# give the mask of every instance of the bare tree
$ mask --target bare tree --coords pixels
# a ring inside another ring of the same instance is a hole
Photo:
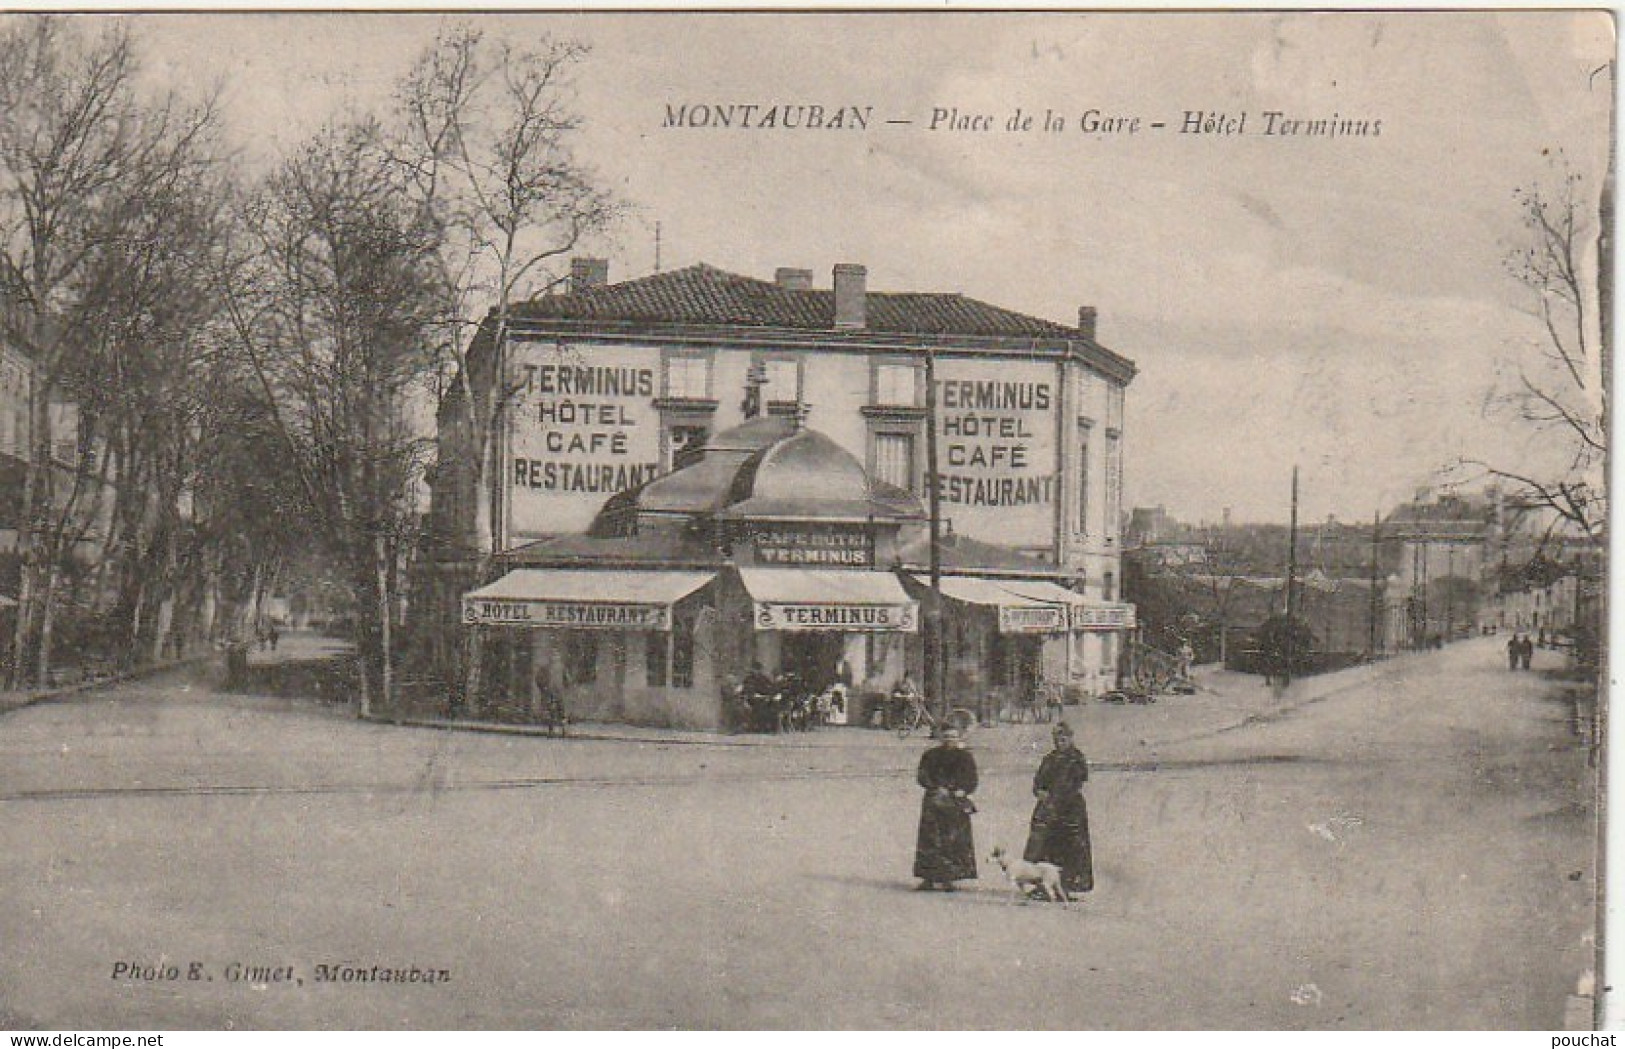
[[[0,335],[31,359],[27,467],[17,545],[23,561],[13,653],[13,676],[20,683],[32,659],[42,681],[48,672],[53,609],[64,553],[87,526],[78,508],[88,480],[82,462],[58,462],[52,407],[74,396],[69,377],[91,340],[109,294],[107,257],[134,242],[147,228],[152,197],[136,188],[169,185],[212,163],[209,137],[216,121],[212,103],[188,108],[173,97],[144,101],[133,87],[138,65],[125,23],[103,23],[94,31],[83,22],[58,15],[8,20],[0,31]]]
[[[1519,366],[1515,388],[1504,392],[1503,400],[1520,419],[1551,439],[1551,446],[1562,450],[1563,466],[1551,475],[1484,462],[1472,464],[1511,484],[1510,501],[1528,507],[1539,507],[1600,546],[1605,540],[1609,509],[1606,461],[1610,389],[1607,382],[1607,329],[1599,320],[1595,288],[1605,233],[1598,211],[1607,201],[1591,195],[1582,176],[1570,169],[1560,153],[1553,162],[1554,182],[1518,188],[1515,193],[1526,241],[1506,257],[1507,271],[1531,294],[1533,315],[1540,323],[1541,340]]]
[[[570,108],[571,75],[589,51],[582,43],[543,36],[531,47],[520,49],[505,41],[488,42],[470,23],[456,23],[441,33],[401,82],[398,160],[408,172],[418,201],[442,237],[441,273],[456,299],[459,328],[443,345],[447,393],[466,415],[477,485],[493,455],[503,409],[511,391],[489,377],[500,372],[513,303],[556,287],[561,279],[551,264],[575,251],[585,238],[607,230],[620,210],[572,150],[580,119]],[[476,342],[464,337],[481,323],[477,312],[488,305],[489,348],[496,351],[483,377],[467,354]],[[492,513],[484,546],[497,547],[503,541],[500,514]]]
[[[486,485],[493,470],[500,474],[507,408],[518,386],[508,382],[508,342],[514,303],[555,288],[563,278],[556,265],[590,237],[610,230],[621,208],[573,150],[581,122],[570,106],[573,72],[589,53],[582,43],[543,36],[525,48],[487,39],[469,23],[450,24],[400,82],[397,159],[409,176],[417,200],[441,238],[440,272],[455,301],[455,327],[441,343],[439,414],[442,432],[442,481],[455,476],[458,491],[475,503],[471,579],[487,577],[493,557],[507,542],[502,485]],[[441,666],[471,691],[478,690],[479,646],[474,645],[463,673]]]
[[[433,333],[444,326],[446,302],[436,266],[439,236],[407,194],[400,168],[385,153],[377,124],[364,119],[326,130],[303,147],[272,176],[245,215],[250,252],[222,283],[244,363],[261,390],[270,426],[304,493],[313,528],[345,564],[357,597],[376,617],[358,622],[363,715],[370,711],[374,695],[387,703],[392,691],[392,615],[399,555],[412,536],[416,515],[412,494],[427,448],[406,418],[411,395],[433,363]]]

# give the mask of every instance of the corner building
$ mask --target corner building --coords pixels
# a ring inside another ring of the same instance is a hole
[[[613,284],[604,260],[575,259],[569,291],[515,306],[501,347],[489,322],[470,353],[471,389],[488,398],[499,359],[513,392],[479,486],[467,465],[480,451],[468,437],[466,405],[454,398],[442,412],[427,550],[413,607],[442,625],[438,644],[482,653],[481,693],[469,702],[523,719],[534,666],[545,662],[575,718],[696,726],[720,723],[720,686],[752,669],[843,681],[872,702],[906,672],[921,680],[921,612],[928,587],[926,358],[934,365],[947,680],[955,703],[997,714],[1042,681],[1087,697],[1114,687],[1123,634],[1133,628],[1133,608],[1119,601],[1124,393],[1136,369],[1095,339],[1095,310],[1082,307],[1074,328],[950,293],[873,293],[862,265],[835,265],[830,288],[817,288],[810,270],[782,269],[768,282],[701,265]],[[494,542],[497,571],[481,580],[468,572]]]

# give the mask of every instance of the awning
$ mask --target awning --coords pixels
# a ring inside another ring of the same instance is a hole
[[[754,621],[758,630],[819,631],[917,632],[918,628],[917,603],[909,598],[894,574],[881,572],[787,569],[739,569],[739,575],[754,604]]]
[[[690,571],[605,571],[562,569],[519,569],[463,596],[463,622],[468,625],[491,624],[546,628],[669,631],[672,605],[710,583],[715,573]]]
[[[940,576],[941,592],[950,600],[996,609],[1000,633],[1031,633],[1042,634],[1065,633],[1068,628],[1067,604],[1061,600],[1035,598],[1021,592],[1015,586],[1004,581],[961,576]],[[913,579],[922,586],[929,587],[929,577],[914,574]]]
[[[1007,633],[1044,633],[1072,631],[1111,631],[1131,629],[1135,626],[1135,606],[1129,603],[1096,601],[1046,580],[998,579],[994,580],[944,576],[941,583],[944,594],[952,599],[999,607],[1000,631]],[[916,581],[929,585],[924,577],[916,575]]]
[[[1132,629],[1135,625],[1135,606],[1130,603],[1092,600],[1080,594],[1047,581],[1035,580],[1001,580],[1001,585],[1035,599],[1062,602],[1068,607],[1070,628],[1075,631],[1110,631]]]

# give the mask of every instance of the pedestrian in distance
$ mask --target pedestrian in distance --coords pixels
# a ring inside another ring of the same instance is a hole
[[[1075,744],[1073,729],[1064,721],[1056,724],[1052,732],[1053,750],[1044,757],[1035,775],[1032,788],[1036,801],[1023,858],[1030,863],[1050,862],[1061,868],[1061,884],[1068,894],[1087,892],[1093,889],[1092,852],[1086,803],[1081,789],[1088,778],[1087,759]]]
[[[958,729],[949,727],[942,729],[940,742],[923,755],[918,768],[917,782],[924,791],[919,820],[913,874],[919,879],[918,890],[954,891],[956,881],[977,879],[977,873],[971,819],[976,807],[972,798],[978,784],[977,766]]]
[[[552,683],[551,669],[546,663],[538,660],[533,673],[532,709],[549,734],[568,735],[568,721],[562,696]]]
[[[777,692],[773,679],[765,672],[759,661],[754,661],[743,682],[742,689],[748,714],[749,729],[753,731],[771,731],[776,721],[774,698]]]
[[[1522,650],[1521,645],[1521,635],[1515,633],[1508,641],[1506,646],[1509,669],[1514,671],[1518,669],[1521,661]]]
[[[1534,648],[1534,640],[1525,634],[1522,641],[1520,656],[1522,670],[1530,670]]]

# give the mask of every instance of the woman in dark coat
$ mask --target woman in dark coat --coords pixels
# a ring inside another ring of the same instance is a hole
[[[1086,804],[1081,790],[1088,777],[1087,760],[1074,744],[1072,730],[1064,721],[1056,725],[1052,732],[1053,748],[1043,759],[1034,779],[1033,792],[1037,799],[1023,858],[1030,862],[1048,861],[1061,867],[1063,885],[1069,893],[1090,891],[1093,887],[1092,856]]]
[[[953,891],[955,880],[976,879],[977,874],[970,816],[976,809],[970,797],[979,785],[976,764],[956,729],[944,729],[941,743],[923,754],[916,779],[924,791],[919,822],[913,874],[921,880],[918,889]]]

